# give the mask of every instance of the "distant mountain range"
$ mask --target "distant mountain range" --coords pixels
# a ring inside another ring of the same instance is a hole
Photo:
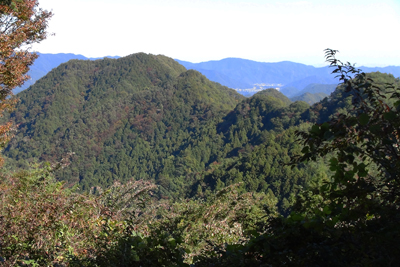
[[[243,95],[250,96],[261,90],[269,88],[278,88],[285,95],[290,98],[299,97],[306,93],[308,97],[313,94],[322,93],[329,95],[335,88],[339,81],[332,75],[330,67],[322,67],[318,68],[313,66],[287,61],[272,63],[267,63],[237,58],[227,58],[216,61],[210,61],[198,63],[193,63],[176,59],[175,60],[187,69],[193,69],[198,71],[212,81],[236,90]],[[45,54],[39,53],[39,58],[35,61],[28,74],[32,77],[24,85],[14,90],[15,94],[29,87],[55,67],[72,59],[95,60],[101,58],[88,58],[82,55],[68,54]],[[398,77],[400,76],[400,66],[390,66],[385,68],[375,67],[359,67],[365,72],[375,72],[388,73]],[[323,95],[319,94],[318,97],[312,95],[312,99],[318,99]],[[117,56],[111,57],[107,56],[109,58],[120,58]]]
[[[330,69],[326,67],[322,68],[317,68],[308,65],[286,61],[274,63],[267,63],[259,62],[237,58],[227,58],[217,61],[211,61],[199,63],[193,63],[177,60],[177,61],[188,69],[194,69],[200,72],[205,70],[209,72],[208,78],[217,82],[226,82],[222,80],[218,80],[218,74],[225,77],[229,77],[232,79],[225,81],[231,83],[223,85],[236,89],[243,89],[252,88],[256,84],[264,84],[279,87],[287,85],[296,86],[300,85],[300,90],[311,83],[335,83],[335,79],[330,73]],[[240,83],[233,83],[230,81],[240,81]]]
[[[335,86],[339,81],[331,74],[332,70],[328,66],[319,68],[308,65],[287,61],[272,63],[259,62],[237,58],[227,58],[217,61],[210,61],[198,63],[193,63],[177,60],[181,64],[188,69],[194,69],[200,72],[211,80],[234,89],[249,89],[254,88],[257,90],[237,90],[243,94],[248,95],[254,94],[258,90],[271,87],[276,88],[280,88],[282,92],[289,97],[298,96],[300,92],[305,93],[317,93],[321,92],[329,94],[333,91]],[[400,66],[391,66],[382,68],[378,67],[371,68],[361,66],[360,69],[365,72],[375,72],[388,73],[398,77],[400,76]],[[329,85],[329,92],[326,91],[326,86],[320,90],[315,91],[316,84]],[[302,91],[312,84],[314,84],[312,91]]]

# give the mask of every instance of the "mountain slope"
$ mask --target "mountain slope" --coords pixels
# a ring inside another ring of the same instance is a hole
[[[279,91],[273,88],[269,88],[271,89],[266,89],[259,92],[254,95],[254,97],[260,96],[262,95],[271,96],[278,99],[282,101],[286,106],[291,104],[292,101]]]
[[[337,85],[338,84],[320,84],[312,83],[307,86],[302,90],[295,94],[294,96],[299,96],[304,94],[307,93],[313,94],[318,93],[323,93],[327,95],[329,95],[336,89]]]
[[[16,94],[26,89],[33,84],[42,77],[44,76],[54,68],[58,67],[61,64],[73,59],[86,60],[95,60],[101,58],[88,58],[81,55],[60,53],[58,54],[49,54],[37,53],[39,56],[31,67],[28,74],[31,78],[21,86],[13,90],[13,93]],[[107,57],[110,58],[119,58],[117,57]]]
[[[58,178],[72,184],[78,183],[83,190],[89,190],[94,186],[108,186],[115,181],[125,182],[133,178],[150,180],[159,185],[159,197],[174,198],[201,196],[210,196],[225,185],[242,182],[240,190],[265,193],[277,199],[279,209],[283,212],[288,212],[299,185],[306,186],[311,180],[326,177],[327,170],[320,166],[327,164],[299,165],[291,169],[287,164],[291,155],[301,152],[301,144],[296,143],[296,130],[306,130],[310,122],[322,122],[338,111],[352,112],[351,98],[340,86],[326,99],[311,106],[302,101],[291,103],[285,96],[275,89],[264,90],[247,99],[233,90],[210,81],[197,71],[187,70],[171,58],[140,53],[123,58],[91,61],[73,60],[61,65],[20,94],[21,101],[10,117],[19,127],[16,137],[10,142],[3,153],[21,166],[34,159],[56,162],[70,152],[75,152],[71,159],[71,165],[57,173]],[[376,73],[368,75],[381,82],[396,80],[393,76]]]
[[[289,99],[294,102],[297,101],[303,101],[311,105],[318,102],[326,97],[328,97],[328,95],[324,93],[311,93],[307,92],[303,94],[298,96],[292,97]]]
[[[36,158],[53,162],[60,159],[69,151],[75,152],[70,168],[63,170],[59,177],[71,183],[79,182],[84,190],[96,185],[108,185],[115,180],[125,181],[132,177],[158,179],[158,175],[165,167],[165,160],[168,156],[179,153],[194,132],[208,121],[221,116],[233,108],[243,97],[234,91],[209,81],[201,74],[193,70],[187,71],[175,61],[167,57],[148,55],[141,53],[118,59],[108,59],[92,61],[73,60],[59,66],[27,90],[19,94],[21,100],[11,118],[20,125],[19,132],[6,148],[5,153],[8,157],[18,160]]]

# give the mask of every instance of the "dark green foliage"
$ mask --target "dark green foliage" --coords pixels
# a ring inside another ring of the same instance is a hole
[[[125,58],[90,61],[71,61],[55,69],[29,89],[21,93],[21,101],[11,118],[21,125],[16,137],[5,150],[5,155],[22,166],[25,160],[36,159],[55,162],[71,151],[75,153],[70,167],[63,170],[56,175],[70,184],[79,183],[81,188],[87,190],[96,185],[109,186],[116,180],[124,182],[133,178],[151,180],[160,186],[159,197],[207,196],[224,186],[243,181],[242,190],[263,192],[277,198],[281,212],[288,212],[300,185],[304,186],[316,177],[322,178],[326,169],[319,163],[311,167],[300,165],[293,170],[284,166],[293,153],[302,149],[294,140],[294,126],[304,128],[303,123],[322,121],[338,111],[351,109],[351,102],[340,86],[329,99],[310,107],[304,102],[291,103],[289,99],[275,89],[265,90],[245,99],[234,91],[209,81],[201,74],[192,70],[187,71],[169,57],[135,54]]]
[[[259,96],[263,95],[267,96],[271,96],[278,99],[282,101],[286,106],[291,104],[293,102],[290,100],[283,94],[279,91],[275,89],[271,88],[270,89],[266,89],[256,93],[255,96]]]
[[[33,158],[55,162],[69,151],[74,151],[71,166],[55,173],[54,168],[27,170],[0,175],[1,218],[6,245],[0,244],[1,261],[40,264],[58,263],[83,266],[226,266],[399,266],[399,258],[399,167],[400,105],[399,80],[392,76],[378,73],[366,74],[336,60],[335,51],[327,50],[327,58],[343,82],[329,97],[311,106],[302,101],[292,102],[278,91],[270,88],[245,99],[232,90],[209,81],[197,71],[187,71],[171,59],[161,56],[138,54],[116,60],[74,61],[62,65],[21,95],[21,101],[11,118],[20,124],[20,130],[5,152],[9,164],[22,165]],[[78,181],[81,188],[95,194],[82,195],[73,194],[60,183],[54,181],[50,173],[72,184]],[[111,186],[104,191],[96,185]]]
[[[95,185],[110,185],[113,180],[127,181],[133,177],[157,180],[168,188],[170,177],[176,176],[174,157],[184,150],[202,127],[232,109],[242,97],[234,91],[209,81],[199,73],[191,70],[186,72],[183,67],[170,58],[143,54],[135,54],[118,60],[108,59],[93,61],[83,61],[73,60],[55,69],[29,89],[20,94],[21,100],[11,118],[20,124],[19,131],[16,137],[9,145],[5,152],[7,156],[20,161],[33,158],[54,162],[70,151],[76,152],[70,167],[57,175],[70,183],[80,182],[82,188],[86,190]],[[205,164],[201,162],[197,168],[203,168]]]
[[[298,135],[305,146],[298,157],[292,157],[292,167],[296,167],[299,162],[310,161],[317,161],[319,157],[329,156],[329,166],[333,177],[324,181],[318,181],[309,189],[300,193],[289,217],[277,217],[269,220],[264,235],[255,234],[253,239],[245,244],[228,247],[223,257],[215,258],[203,257],[200,266],[206,266],[212,263],[219,266],[247,266],[251,265],[282,266],[354,266],[398,266],[400,262],[398,240],[400,236],[399,197],[399,127],[399,116],[400,92],[397,79],[379,74],[366,75],[349,64],[343,64],[335,58],[336,51],[327,49],[327,58],[344,84],[331,97],[330,101],[336,101],[336,114],[332,114],[330,119],[323,123],[314,124],[308,131],[299,131]],[[381,82],[391,78],[389,83]],[[324,112],[330,109],[329,104]]]
[[[28,74],[31,78],[21,86],[13,90],[13,93],[16,94],[26,89],[33,84],[42,77],[44,76],[53,69],[57,67],[61,64],[66,62],[72,59],[78,59],[87,60],[87,58],[81,55],[69,54],[47,54],[37,53],[38,57],[30,68]]]
[[[302,165],[294,171],[281,165],[288,163],[289,155],[301,147],[294,146],[293,131],[288,128],[300,125],[307,117],[309,106],[303,102],[293,103],[276,89],[268,89],[256,94],[252,98],[245,99],[234,91],[209,81],[201,74],[192,70],[187,71],[173,60],[162,56],[136,54],[119,60],[109,59],[93,61],[71,61],[55,69],[29,89],[20,94],[21,101],[11,118],[20,124],[20,130],[5,151],[6,156],[21,166],[32,158],[54,162],[70,151],[75,152],[71,166],[57,173],[58,178],[70,184],[78,183],[85,192],[94,186],[108,187],[116,180],[124,182],[133,178],[150,180],[160,185],[159,196],[165,198],[178,198],[188,196],[207,196],[227,185],[243,181],[242,192],[249,191],[263,192],[279,200],[280,211],[287,212],[298,190],[297,186],[306,184],[315,173],[321,173],[321,167],[306,169]]]
[[[327,168],[317,164],[309,166],[300,165],[293,169],[286,165],[290,162],[290,157],[297,154],[301,151],[301,147],[296,141],[295,129],[294,127],[279,133],[264,131],[262,135],[265,140],[260,146],[253,146],[248,144],[238,151],[239,155],[238,159],[232,160],[227,160],[211,165],[204,175],[202,182],[205,186],[204,190],[219,190],[226,186],[238,183],[243,183],[240,189],[244,192],[262,192],[278,200],[278,208],[281,213],[287,213],[294,202],[301,186],[307,185],[313,180],[319,180],[326,179]]]

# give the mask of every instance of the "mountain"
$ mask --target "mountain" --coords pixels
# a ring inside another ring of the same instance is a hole
[[[328,67],[320,68],[316,68],[312,66],[286,61],[274,63],[266,63],[237,58],[228,58],[217,61],[212,61],[197,63],[193,63],[177,60],[177,61],[188,69],[194,69],[199,71],[206,70],[216,71],[222,74],[240,81],[246,85],[240,84],[231,88],[240,89],[252,88],[256,84],[279,84],[286,85],[290,83],[296,82],[312,76],[321,77],[330,83],[334,83],[334,78],[330,74],[330,70]],[[213,81],[220,82],[217,79]],[[314,81],[310,77],[309,80]]]
[[[400,77],[400,66],[396,66],[378,67],[366,67],[362,66],[360,67],[359,67],[363,72],[368,73],[373,72],[377,72],[391,74],[395,77]]]
[[[197,71],[187,70],[171,58],[140,53],[122,58],[91,61],[87,60],[71,60],[55,68],[29,88],[18,94],[20,101],[10,118],[20,125],[19,131],[5,150],[6,156],[23,164],[24,160],[36,159],[53,162],[59,160],[69,152],[75,152],[70,168],[63,170],[59,177],[71,183],[79,182],[82,188],[86,190],[95,185],[109,185],[115,180],[125,181],[132,178],[149,178],[160,181],[173,174],[176,168],[172,159],[180,153],[208,122],[221,117],[236,106],[239,100],[245,98],[233,90],[210,81]]]
[[[282,88],[281,87],[280,92],[283,94],[288,97],[291,97],[298,94],[299,92],[299,91],[296,87],[290,86],[286,86]]]
[[[307,92],[298,96],[292,97],[289,99],[294,102],[297,101],[303,101],[311,105],[320,101],[326,97],[330,96],[324,93],[311,93]]]
[[[329,95],[336,89],[337,85],[338,84],[321,84],[313,83],[306,86],[303,90],[299,91],[296,95],[293,96],[299,96],[306,93],[309,93],[313,94],[318,93],[322,93],[328,95]]]
[[[35,60],[28,73],[31,78],[27,81],[20,87],[14,89],[12,93],[16,94],[26,89],[33,84],[42,77],[44,76],[54,68],[55,68],[61,64],[73,59],[88,60],[96,60],[102,58],[88,58],[84,56],[69,53],[49,54],[37,53],[39,57]],[[119,58],[115,56],[113,56],[107,56],[107,58]]]
[[[296,81],[294,82],[289,83],[282,88],[282,90],[286,88],[286,87],[299,89],[298,90],[299,92],[295,95],[299,95],[309,91],[305,90],[307,87],[313,84],[325,85],[329,85],[334,84],[335,87],[338,83],[330,77],[325,77],[316,75],[312,75]],[[334,75],[329,75],[332,76]]]
[[[269,89],[263,90],[255,94],[254,97],[262,96],[263,95],[267,96],[271,96],[282,101],[285,106],[286,106],[290,105],[292,101],[279,91],[273,88],[271,88]]]
[[[250,96],[259,90],[272,87],[279,88],[286,96],[290,97],[302,94],[306,92],[298,93],[296,91],[301,91],[310,84],[316,83],[321,84],[337,84],[338,82],[331,73],[331,69],[328,67],[317,68],[303,64],[286,61],[274,63],[267,63],[259,62],[237,58],[228,58],[217,61],[212,61],[197,63],[193,63],[176,59],[177,61],[188,69],[193,69],[198,71],[204,75],[210,80],[231,88],[242,90],[237,91],[246,96]],[[14,90],[14,95],[29,87],[55,67],[72,59],[95,60],[101,58],[88,58],[81,55],[67,54],[46,54],[38,53],[39,57],[31,67],[28,74],[32,77],[22,86]],[[389,67],[377,68],[359,67],[366,72],[378,71],[384,73],[391,73],[396,77],[400,77],[400,67],[394,66]],[[107,58],[118,58],[117,56],[113,57],[108,56]]]
[[[246,98],[231,89],[209,80],[196,70],[188,70],[171,58],[140,53],[118,59],[84,60],[71,60],[55,68],[29,88],[19,94],[20,101],[13,112],[2,120],[11,120],[19,127],[14,137],[3,151],[11,166],[24,167],[34,160],[56,162],[73,152],[70,166],[57,171],[56,175],[59,180],[67,181],[67,185],[78,184],[82,190],[88,191],[95,186],[108,187],[116,181],[124,182],[141,179],[153,181],[160,187],[157,196],[162,198],[209,197],[225,186],[241,182],[240,192],[257,192],[267,194],[277,202],[277,208],[286,215],[301,187],[313,180],[327,177],[325,164],[299,165],[292,168],[287,165],[291,156],[301,151],[301,145],[297,143],[296,130],[306,130],[309,125],[303,122],[321,122],[339,110],[351,110],[351,101],[343,98],[349,97],[340,86],[326,99],[310,107],[305,101],[292,102],[280,92],[274,89],[265,90]],[[377,73],[375,78],[383,82],[394,77]]]
[[[228,58],[217,61],[210,61],[198,63],[194,63],[178,60],[177,61],[188,69],[195,69],[207,76],[211,80],[234,89],[250,89],[264,84],[264,88],[277,87],[288,97],[298,96],[310,91],[301,91],[311,84],[320,84],[337,85],[339,81],[331,74],[332,70],[329,66],[317,68],[312,66],[287,61],[272,63],[259,62],[237,58]],[[370,68],[361,66],[360,69],[365,72],[378,72],[391,74],[396,77],[400,77],[400,66],[395,66]],[[240,90],[239,92],[245,95],[250,95],[255,93],[257,89],[246,91]],[[319,91],[311,92],[309,93],[322,93],[330,94],[325,91]]]
[[[5,120],[11,119],[19,127],[15,137],[4,150],[4,154],[14,166],[23,167],[35,160],[57,162],[73,151],[70,166],[58,171],[56,176],[70,185],[78,184],[81,189],[86,191],[95,186],[107,187],[116,181],[125,182],[133,178],[154,181],[159,187],[159,196],[165,198],[175,198],[201,196],[209,196],[223,184],[227,185],[243,181],[242,191],[254,190],[268,194],[277,200],[278,205],[283,212],[290,207],[290,195],[298,193],[298,185],[304,185],[316,173],[322,172],[318,166],[293,168],[280,166],[292,149],[298,149],[299,145],[295,144],[295,128],[290,127],[299,125],[301,114],[310,107],[304,102],[291,103],[289,99],[275,89],[264,90],[247,99],[233,90],[211,81],[195,70],[188,70],[170,58],[139,53],[119,59],[85,60],[71,60],[55,68],[29,88],[18,94],[20,101],[13,112]],[[263,175],[259,176],[247,165],[252,163],[255,156],[260,159],[253,165],[264,170]],[[236,171],[228,171],[241,162],[248,162]],[[267,153],[264,158],[259,154]]]
[[[280,91],[270,88],[245,98],[233,90],[211,81],[196,70],[189,70],[168,57],[138,53],[120,59],[72,60],[60,65],[19,95],[20,101],[12,112],[0,120],[12,120],[18,129],[5,149],[6,161],[0,181],[0,228],[3,247],[1,260],[7,264],[32,262],[37,265],[150,266],[196,265],[202,266],[279,266],[286,261],[297,266],[318,266],[330,261],[332,266],[384,265],[397,262],[398,212],[395,171],[389,169],[398,163],[395,120],[399,95],[393,88],[399,88],[400,80],[392,75],[378,72],[366,74],[366,80],[354,81],[354,87],[346,85],[335,86],[332,94],[311,106],[303,101],[292,102]],[[37,164],[35,160],[56,162],[70,154],[70,163],[58,168]],[[303,89],[308,91],[333,90],[332,86],[313,84]],[[362,146],[377,147],[377,156],[364,155]],[[68,187],[75,184],[92,194],[76,194]],[[309,160],[297,164],[295,159],[302,156]],[[323,94],[305,92],[305,98]],[[366,82],[374,89],[376,93],[367,90]],[[66,187],[52,176],[66,182]],[[385,154],[392,149],[393,158]]]

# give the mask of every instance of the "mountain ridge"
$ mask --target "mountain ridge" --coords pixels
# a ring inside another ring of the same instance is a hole
[[[205,70],[208,71],[214,71],[213,76],[208,77],[212,80],[235,89],[247,89],[252,88],[257,84],[264,83],[271,84],[271,87],[279,87],[283,89],[290,87],[296,88],[299,92],[309,85],[314,83],[325,84],[338,84],[338,80],[331,73],[331,69],[329,66],[321,67],[316,67],[309,65],[288,61],[284,61],[271,63],[265,62],[259,62],[245,59],[235,58],[225,58],[227,59],[207,61],[198,63],[193,63],[175,59],[188,69],[192,68],[201,72]],[[358,68],[365,72],[379,72],[392,74],[396,77],[400,77],[400,66],[374,67],[368,67],[360,66]],[[225,80],[218,78],[217,72],[225,76],[233,78],[241,83],[235,84],[230,81],[224,84]],[[240,72],[241,69],[255,70],[256,75],[250,71],[246,71]],[[264,75],[260,75],[260,70],[269,70]],[[231,64],[227,68],[227,62]],[[301,67],[295,71],[295,67]],[[281,83],[283,86],[276,86]],[[268,88],[267,84],[264,89]],[[273,77],[270,75],[276,75]],[[286,95],[290,97],[291,95]]]
[[[71,183],[79,183],[85,190],[97,184],[108,185],[117,178],[124,181],[133,177],[143,178],[149,176],[153,179],[165,179],[173,174],[163,173],[168,155],[177,155],[187,146],[191,139],[208,121],[221,117],[235,106],[244,97],[231,89],[210,81],[200,73],[194,70],[188,70],[172,59],[161,55],[157,56],[140,53],[117,59],[87,60],[71,60],[58,66],[30,87],[19,94],[20,100],[10,118],[19,125],[19,131],[4,151],[7,156],[21,162],[35,158],[39,160],[55,162],[71,151],[77,153],[73,156],[71,168],[62,171],[60,178]],[[152,146],[158,147],[155,151],[151,150]]]
[[[279,88],[284,92],[291,92],[286,96],[291,97],[301,94],[300,91],[304,89],[309,85],[314,83],[325,84],[337,84],[338,80],[334,78],[328,66],[322,67],[318,67],[290,61],[272,62],[259,62],[251,60],[232,57],[219,60],[214,60],[197,63],[193,63],[176,59],[175,60],[188,69],[195,69],[211,80],[225,86],[236,89],[243,95],[249,96],[262,89],[273,88]],[[72,59],[96,60],[101,58],[88,58],[82,55],[68,54],[43,54],[39,53],[39,57],[35,62],[28,73],[32,78],[23,85],[24,86],[14,89],[14,95],[27,88],[53,68],[60,64]],[[365,72],[379,71],[385,73],[390,73],[397,77],[400,77],[400,67],[396,66],[378,67],[365,67],[361,66],[360,69]],[[107,58],[119,58],[118,56]]]
[[[49,72],[53,69],[57,67],[61,64],[69,61],[74,59],[87,60],[95,60],[105,58],[113,58],[115,59],[120,57],[116,56],[108,56],[96,58],[89,58],[79,54],[67,53],[47,54],[38,52],[38,58],[34,62],[27,74],[30,76],[30,79],[21,86],[14,89],[12,93],[16,94],[26,89],[33,84],[42,77],[43,77]]]

